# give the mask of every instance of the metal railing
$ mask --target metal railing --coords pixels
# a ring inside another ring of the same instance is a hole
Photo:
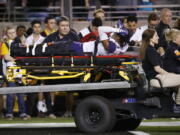
[[[58,17],[65,14],[66,11],[63,11],[64,8],[59,6],[52,6],[54,7],[34,8],[14,7],[13,9],[9,10],[9,8],[0,8],[0,21],[11,22],[20,22],[29,21],[35,18],[44,19],[44,17],[48,15],[52,15]],[[105,10],[106,18],[106,20],[116,20],[124,16],[127,16],[131,14],[136,15],[137,15],[138,19],[147,19],[149,13],[154,12],[155,12],[159,13],[162,8],[167,8],[171,9],[173,14],[173,18],[176,18],[180,16],[180,5],[176,5],[178,4],[174,5],[158,5],[138,6],[101,6],[101,8]],[[77,7],[72,7],[72,11],[70,16],[72,17],[71,20],[83,20],[85,21],[90,20],[93,18],[92,13],[93,15],[93,11],[97,8],[95,6],[85,7],[79,7],[75,6]]]
[[[45,17],[49,15],[56,16],[61,16],[62,14],[61,8],[59,7],[47,7],[49,8],[45,7],[37,8],[31,7],[27,8],[19,7],[14,7],[13,13],[12,14],[13,20],[10,20],[14,22],[28,21],[32,21],[33,19],[37,19],[44,20]]]
[[[159,14],[160,10],[164,8],[170,8],[168,9],[172,10],[173,15],[173,19],[179,17],[180,15],[180,5],[178,4],[176,5],[159,5],[135,6],[101,6],[101,7],[105,12],[106,16],[106,20],[116,20],[125,16],[132,15],[136,15],[138,19],[147,19],[149,13],[156,12]],[[72,11],[73,17],[73,19],[82,20],[90,19],[91,20],[93,18],[92,13],[93,15],[93,11],[97,8],[94,6],[92,6],[87,8],[83,7],[73,7],[73,13]],[[79,11],[80,9],[80,13]]]

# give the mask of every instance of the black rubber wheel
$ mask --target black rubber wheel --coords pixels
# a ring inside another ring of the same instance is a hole
[[[102,97],[98,96],[92,96],[83,100],[77,107],[75,111],[75,122],[77,126],[79,129],[80,130],[87,133],[99,133],[109,131],[111,131],[115,124],[116,120],[115,110],[111,103],[106,99]]]
[[[130,119],[118,120],[115,125],[114,130],[118,131],[133,130],[137,128],[140,124],[142,120],[141,119],[129,118]]]

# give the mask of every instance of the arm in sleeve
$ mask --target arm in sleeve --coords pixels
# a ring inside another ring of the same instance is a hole
[[[100,41],[107,40],[108,40],[108,36],[107,33],[121,32],[120,31],[120,29],[119,28],[115,28],[107,26],[100,26],[99,28],[98,26],[99,38],[100,36]]]
[[[2,55],[4,56],[5,55],[9,54],[9,50],[5,44],[6,43],[2,43],[1,54]]]
[[[14,60],[15,59],[8,54],[6,54],[5,56],[4,54],[4,58],[6,61],[10,61],[13,62]]]
[[[160,74],[164,74],[168,73],[168,72],[164,70],[164,69],[159,66],[154,66],[154,70],[158,73]]]
[[[51,34],[45,38],[42,43],[54,42],[53,41],[55,40],[55,36],[54,38],[52,34]]]
[[[108,41],[109,38],[107,34],[108,33],[120,32],[120,29],[119,28],[115,28],[107,26],[102,26],[98,27],[98,29],[100,41],[102,41],[104,47],[107,52],[109,49],[109,39]]]

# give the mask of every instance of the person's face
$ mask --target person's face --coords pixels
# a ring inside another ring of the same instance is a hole
[[[164,23],[169,25],[171,22],[172,18],[172,14],[169,10],[167,13],[166,11],[162,17],[163,24]]]
[[[150,42],[156,45],[157,43],[158,45],[158,40],[159,38],[157,34],[157,32],[155,32],[155,33],[151,39],[150,38]]]
[[[51,30],[55,30],[56,28],[56,20],[54,19],[49,19],[46,25],[47,28]]]
[[[19,28],[17,31],[17,36],[20,37],[24,35],[26,31],[26,29],[24,28]]]
[[[123,24],[124,27],[127,28],[128,28],[128,26],[127,19],[124,19]]]
[[[101,18],[102,22],[103,21],[105,20],[105,16],[103,12],[98,12],[97,14],[96,12],[95,18]]]
[[[41,25],[37,23],[38,24],[34,24],[32,28],[33,28],[33,33],[36,34],[40,34],[41,30]]]
[[[63,21],[59,23],[59,31],[61,35],[67,35],[70,31],[70,26],[68,21]]]
[[[135,32],[137,27],[137,23],[134,21],[132,22],[128,22],[128,27],[129,31],[133,32],[134,33]]]
[[[148,25],[150,27],[148,28],[152,28],[155,29],[159,22],[159,20],[151,20]]]
[[[7,31],[7,35],[8,39],[14,40],[16,37],[16,33],[15,29],[10,29]]]

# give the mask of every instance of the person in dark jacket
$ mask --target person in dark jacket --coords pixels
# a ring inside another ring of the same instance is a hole
[[[169,45],[166,51],[164,59],[164,65],[165,69],[169,72],[171,72],[175,73],[180,74],[180,30],[174,29],[170,29],[172,30],[168,30],[165,35],[166,35],[166,40],[169,41]]]
[[[78,36],[75,32],[70,29],[70,23],[68,18],[64,16],[63,16],[59,19],[58,24],[58,30],[55,32],[51,34],[45,38],[44,43],[51,42],[66,41],[79,41],[79,37]]]
[[[170,24],[172,20],[172,14],[170,9],[164,8],[166,9],[162,9],[160,17],[160,23],[157,25],[156,30],[159,37],[158,46],[157,45],[158,51],[159,51],[161,56],[164,55],[165,52],[168,46],[168,44],[165,38],[165,30],[170,28]]]
[[[51,34],[45,38],[44,43],[52,42],[65,41],[79,41],[79,37],[78,36],[70,27],[70,22],[68,18],[64,16],[62,16],[58,21],[58,30],[55,32]],[[64,115],[62,116],[67,117],[71,117],[72,115],[72,110],[74,102],[74,98],[72,93],[67,93],[66,98],[66,111]]]

